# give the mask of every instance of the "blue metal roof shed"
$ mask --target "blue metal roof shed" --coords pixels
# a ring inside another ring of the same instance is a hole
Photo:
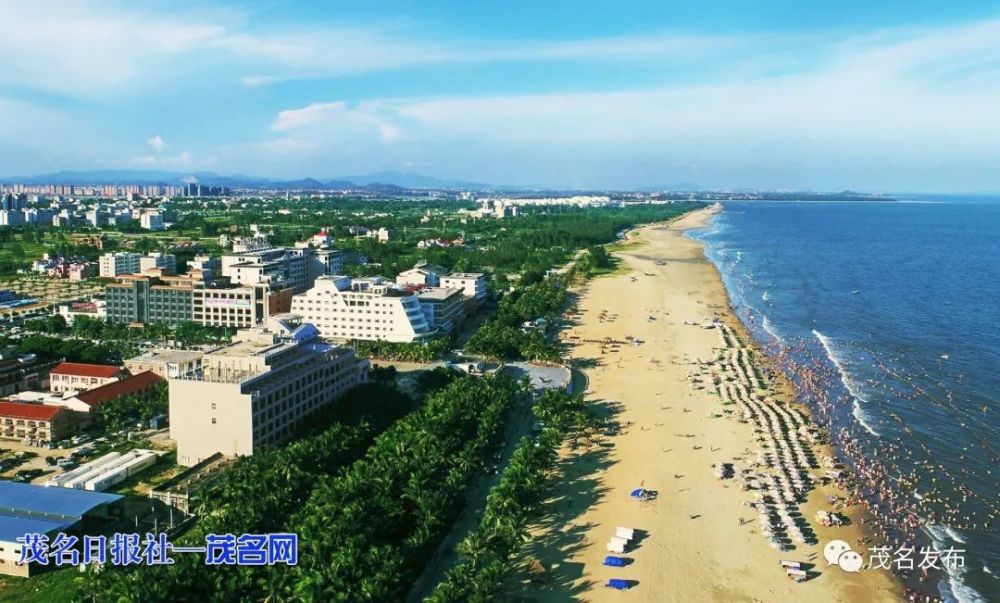
[[[48,487],[4,481],[0,481],[0,515],[37,519],[49,521],[74,523],[96,507],[121,500],[123,496],[119,495],[56,487]]]
[[[59,522],[20,517],[16,517],[0,515],[0,542],[7,542],[12,543],[16,542],[18,538],[22,538],[28,533],[49,534],[56,531],[64,531],[74,523],[70,521]]]

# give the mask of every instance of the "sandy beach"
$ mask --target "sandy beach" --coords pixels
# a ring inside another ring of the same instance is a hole
[[[812,518],[818,509],[832,509],[825,499],[828,494],[844,494],[829,486],[816,486],[800,509],[820,540],[815,547],[797,543],[795,550],[783,552],[772,549],[761,532],[757,512],[743,504],[752,498],[735,479],[720,480],[713,473],[714,462],[740,463],[756,445],[750,426],[722,413],[722,407],[713,386],[698,390],[688,381],[697,361],[713,359],[720,344],[719,329],[700,328],[703,320],[717,318],[749,341],[728,305],[726,293],[715,267],[704,258],[702,245],[683,236],[684,231],[704,225],[714,209],[692,213],[671,224],[646,226],[630,233],[632,244],[616,254],[628,269],[591,281],[580,294],[576,324],[563,333],[587,379],[586,397],[611,413],[622,429],[567,449],[562,462],[560,482],[546,518],[534,531],[528,552],[549,569],[546,584],[521,586],[512,596],[522,601],[611,600],[672,601],[895,601],[903,596],[897,582],[887,572],[873,570],[850,574],[823,561],[822,546],[834,538],[854,543],[863,535],[858,508],[845,510],[853,525],[825,529]],[[625,568],[602,567],[606,544],[620,525],[643,531],[637,545],[624,555],[634,561]],[[778,564],[783,559],[814,563],[817,576],[803,583],[794,583]],[[603,587],[609,577],[636,581],[626,594]],[[630,498],[629,492],[641,486],[659,492],[656,500],[641,502]],[[607,346],[595,342],[608,338],[623,340],[628,336],[642,340],[640,345]],[[779,385],[772,398],[790,401],[786,384]],[[826,452],[817,446],[817,458]]]

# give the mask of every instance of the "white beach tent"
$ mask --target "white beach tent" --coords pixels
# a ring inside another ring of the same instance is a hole
[[[630,528],[620,527],[616,527],[616,537],[624,538],[628,541],[634,540],[634,529]]]
[[[620,553],[625,553],[625,543],[618,539],[613,539],[607,543],[607,552]]]

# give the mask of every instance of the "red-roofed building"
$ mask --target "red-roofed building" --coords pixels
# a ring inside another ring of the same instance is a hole
[[[145,371],[134,376],[128,377],[76,395],[75,398],[92,409],[105,402],[127,395],[141,395],[149,393],[156,384],[165,380],[152,371]]]
[[[56,393],[63,393],[69,391],[86,391],[115,382],[128,375],[127,371],[118,366],[65,362],[62,362],[53,369],[50,374],[50,391]]]
[[[5,401],[0,401],[0,438],[21,440],[25,439],[55,441],[61,439],[77,431],[82,422],[78,415],[64,407]]]

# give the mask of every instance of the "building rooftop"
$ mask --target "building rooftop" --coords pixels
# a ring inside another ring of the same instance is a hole
[[[95,406],[104,402],[126,395],[137,393],[145,390],[163,379],[153,371],[145,371],[134,376],[104,385],[88,391],[77,394],[75,397],[89,406]]]
[[[51,371],[52,374],[70,375],[74,376],[104,378],[111,378],[116,376],[121,371],[120,367],[110,365],[88,364],[82,363],[62,362]]]
[[[23,538],[27,534],[46,534],[64,530],[76,522],[70,521],[52,521],[5,515],[0,514],[0,542],[14,543],[19,538]]]
[[[181,363],[199,359],[203,356],[203,352],[187,350],[163,349],[152,349],[127,360],[126,362],[137,362],[148,363],[152,362],[163,363]]]
[[[5,481],[0,481],[0,516],[56,522],[64,521],[75,522],[88,512],[101,505],[121,500],[124,496],[75,489],[48,487]]]
[[[478,278],[485,276],[481,273],[465,273],[455,272],[443,276],[443,278]]]
[[[51,421],[58,413],[65,409],[60,406],[53,406],[42,404],[37,404],[8,401],[0,401],[0,416],[19,418],[33,420]]]
[[[451,297],[462,293],[460,289],[452,288],[430,288],[419,292],[418,295],[419,299],[424,300],[445,300]]]

